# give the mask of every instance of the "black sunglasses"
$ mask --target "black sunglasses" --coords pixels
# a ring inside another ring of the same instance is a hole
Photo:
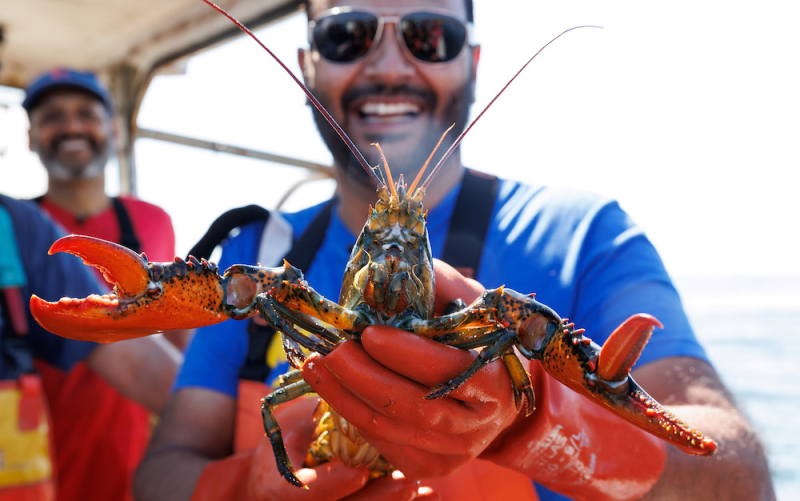
[[[326,59],[333,62],[345,63],[355,61],[366,56],[373,46],[377,46],[386,24],[391,22],[396,27],[395,31],[401,46],[417,60],[428,63],[440,63],[450,61],[457,57],[467,42],[468,34],[468,26],[463,22],[451,16],[427,11],[414,12],[395,16],[384,16],[362,11],[343,10],[339,7],[325,12],[318,18],[309,22],[309,43]]]

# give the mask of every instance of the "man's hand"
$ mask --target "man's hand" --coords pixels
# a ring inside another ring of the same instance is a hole
[[[265,435],[262,439],[255,453],[250,473],[253,490],[253,499],[258,501],[277,500],[293,501],[306,499],[335,500],[342,499],[362,488],[367,483],[369,471],[362,469],[351,469],[338,462],[327,463],[313,468],[301,468],[307,450],[311,442],[314,427],[312,416],[317,402],[317,398],[304,398],[299,401],[285,404],[276,409],[275,415],[282,428],[282,435],[292,463],[297,469],[296,476],[308,486],[308,490],[298,488],[288,482],[278,473],[275,459],[269,438]]]
[[[190,501],[233,499],[245,501],[300,501],[305,500],[326,501],[356,501],[370,499],[379,499],[391,501],[434,500],[439,498],[432,490],[398,475],[369,482],[369,471],[365,469],[355,469],[347,467],[336,461],[309,468],[300,468],[296,471],[297,477],[307,485],[308,489],[301,489],[284,480],[278,472],[270,440],[265,436],[255,451],[245,452],[210,464],[204,469]],[[317,398],[305,398],[278,407],[275,413],[276,419],[281,423],[284,442],[293,465],[301,465],[312,439],[314,425],[311,417],[317,402]]]
[[[362,435],[377,448],[388,461],[411,479],[446,475],[480,454],[517,415],[510,378],[502,361],[497,361],[482,369],[462,386],[442,399],[430,401],[424,398],[431,388],[460,374],[475,358],[474,353],[447,346],[400,330],[384,326],[371,326],[363,332],[362,343],[346,342],[324,358],[313,354],[303,367],[304,378],[333,408],[359,429]],[[472,301],[484,290],[477,282],[464,278],[449,266],[437,261],[435,265],[437,289],[437,311],[456,298]]]

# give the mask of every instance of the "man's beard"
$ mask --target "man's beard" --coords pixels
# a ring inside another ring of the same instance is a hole
[[[114,141],[109,139],[102,148],[97,148],[88,163],[84,165],[74,166],[66,165],[60,161],[55,153],[37,144],[35,150],[39,157],[49,176],[60,181],[75,181],[91,179],[95,178],[102,174],[107,163],[114,152]]]
[[[406,183],[410,183],[422,167],[446,129],[455,123],[454,129],[448,134],[454,140],[466,128],[471,98],[471,83],[467,82],[459,91],[453,93],[444,107],[440,118],[434,117],[420,143],[411,151],[407,150],[400,157],[395,151],[391,158],[387,158],[395,180],[403,173]],[[347,176],[362,185],[375,188],[374,182],[345,143],[318,110],[313,111],[314,120],[324,141],[331,152],[335,163],[343,168]],[[377,89],[357,89],[352,93],[346,93],[342,97],[342,109],[347,113],[349,103],[356,98],[365,94],[392,96],[412,93],[422,97],[426,101],[429,110],[435,110],[437,103],[436,96],[429,92],[405,88],[384,88]],[[362,153],[371,166],[382,165],[382,161],[376,148],[370,148]],[[445,142],[441,149],[431,161],[428,172],[453,141]],[[377,134],[368,138],[370,143],[380,143],[388,140]],[[316,96],[323,104],[330,103],[324,92],[315,91]]]

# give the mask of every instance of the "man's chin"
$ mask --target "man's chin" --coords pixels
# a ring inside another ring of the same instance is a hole
[[[81,165],[79,166],[64,164],[58,161],[50,160],[43,163],[49,176],[57,180],[64,181],[77,181],[94,179],[102,175],[105,167],[105,162],[94,161],[89,163],[89,165]]]

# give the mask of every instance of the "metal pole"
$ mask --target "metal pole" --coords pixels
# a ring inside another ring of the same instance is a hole
[[[327,177],[333,177],[333,169],[329,166],[317,163],[238,146],[205,140],[148,129],[138,128],[136,138],[147,138],[165,141],[183,145],[201,148],[219,152],[278,163],[303,168],[315,172],[323,174]]]

